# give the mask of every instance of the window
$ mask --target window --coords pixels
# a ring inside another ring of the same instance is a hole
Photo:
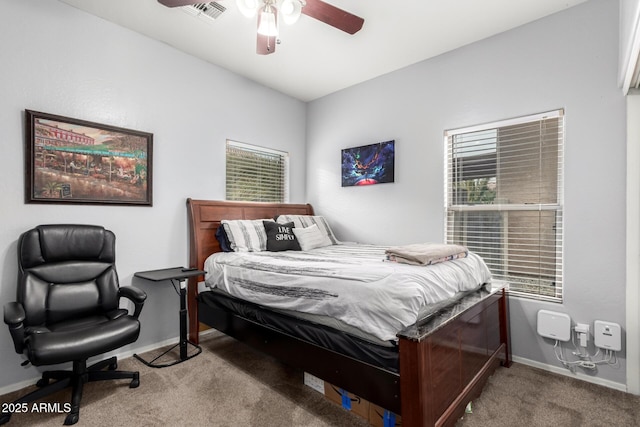
[[[226,199],[237,201],[278,202],[282,203],[288,201],[288,153],[228,140],[226,147]]]
[[[508,283],[510,292],[518,295],[557,301],[562,301],[563,254],[563,110],[485,125],[445,132],[446,152],[446,242],[464,245],[484,258],[493,274],[494,280]]]

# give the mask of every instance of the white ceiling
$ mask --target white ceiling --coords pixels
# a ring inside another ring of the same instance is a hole
[[[256,21],[245,18],[238,11],[234,0],[217,0],[227,10],[214,21],[191,16],[178,8],[168,8],[153,0],[59,0],[77,8],[168,44],[180,50],[301,100],[309,101],[412,64],[519,26],[581,3],[587,0],[328,0],[325,1],[365,19],[361,32],[350,35],[304,15],[292,26],[280,25],[280,43],[273,55],[256,55]]]

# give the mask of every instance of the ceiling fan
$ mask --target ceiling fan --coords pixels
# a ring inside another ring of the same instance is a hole
[[[284,23],[291,24],[297,21],[301,14],[309,16],[345,32],[353,35],[361,29],[364,23],[364,19],[336,7],[321,0],[236,0],[239,9],[242,14],[250,18],[257,14],[257,44],[256,53],[264,55],[274,53],[277,41],[278,29],[278,11]],[[201,3],[193,0],[157,0],[166,7],[181,7]]]

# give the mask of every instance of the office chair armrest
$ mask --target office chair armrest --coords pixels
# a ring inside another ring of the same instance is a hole
[[[23,354],[24,344],[24,327],[23,323],[26,317],[26,314],[22,305],[17,302],[11,302],[4,305],[4,322],[9,326],[9,330],[14,344],[15,351],[20,354]]]
[[[124,286],[119,288],[119,296],[124,297],[130,300],[134,303],[134,317],[138,318],[143,306],[144,301],[145,301],[147,296],[145,292],[138,288],[129,286]]]
[[[17,326],[23,323],[26,318],[26,314],[23,307],[21,303],[15,302],[10,302],[4,305],[4,321],[7,325],[12,326]]]

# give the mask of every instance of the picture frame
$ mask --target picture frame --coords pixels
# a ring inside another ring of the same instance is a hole
[[[152,206],[153,134],[51,114],[29,110],[25,110],[25,203],[62,203]]]
[[[378,143],[343,149],[342,152],[342,187],[359,186],[394,182],[395,178],[395,140],[391,140]]]

